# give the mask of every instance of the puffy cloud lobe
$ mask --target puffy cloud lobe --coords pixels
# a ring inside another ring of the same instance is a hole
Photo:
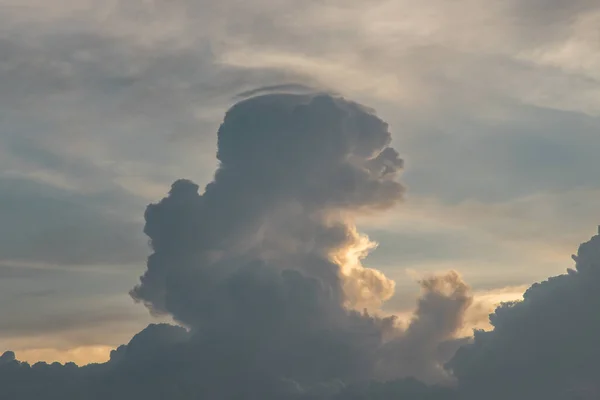
[[[373,359],[381,345],[381,334],[393,335],[400,333],[392,319],[381,319],[354,312],[347,313],[342,324],[333,332],[331,321],[321,321],[329,327],[327,331],[312,332],[303,325],[316,322],[307,312],[323,313],[317,309],[310,309],[315,293],[301,273],[288,271],[278,275],[269,267],[262,273],[271,274],[272,279],[261,282],[261,289],[273,288],[275,278],[289,282],[284,289],[304,298],[307,314],[302,314],[296,309],[288,317],[296,322],[282,334],[265,332],[271,327],[286,328],[279,319],[282,315],[264,315],[263,320],[250,321],[257,325],[248,325],[248,321],[230,321],[221,325],[219,330],[199,333],[170,325],[151,325],[132,339],[129,344],[121,346],[111,354],[111,360],[106,364],[83,366],[38,363],[32,366],[14,360],[14,353],[5,353],[0,364],[0,383],[10,398],[29,400],[43,394],[45,398],[114,399],[147,398],[145,399],[216,397],[226,399],[351,399],[386,398],[391,395],[404,396],[410,399],[454,399],[454,390],[434,386],[430,387],[413,380],[402,380],[383,384],[369,383]],[[260,292],[252,287],[260,272],[243,271],[232,285],[245,292],[239,295],[240,301],[239,308],[256,315],[252,310]],[[404,361],[424,364],[422,356],[416,354],[415,360],[404,356]],[[395,339],[390,350],[401,356],[398,346],[402,339]],[[406,364],[404,371],[396,371],[406,374],[410,374],[410,365]],[[286,311],[289,306],[285,305],[278,308]]]
[[[227,114],[219,130],[219,147],[217,156],[222,166],[217,172],[212,196],[219,196],[218,186],[225,189],[244,178],[247,186],[239,188],[253,192],[265,191],[261,198],[269,197],[272,201],[295,200],[310,208],[336,207],[354,209],[360,207],[374,208],[392,205],[400,199],[402,188],[394,179],[402,164],[396,151],[388,146],[391,140],[387,125],[363,106],[326,95],[308,96],[283,94],[261,96],[237,103]],[[204,196],[211,197],[210,186]]]
[[[475,399],[484,395],[488,398],[535,398],[560,399],[567,398],[582,390],[598,389],[600,351],[597,344],[600,333],[600,323],[597,317],[600,301],[600,234],[579,247],[577,255],[573,257],[576,262],[576,269],[570,269],[568,274],[553,277],[544,282],[535,284],[525,293],[523,301],[503,304],[489,318],[495,330],[488,332],[476,332],[473,344],[460,349],[449,365],[467,393]]]
[[[7,351],[0,356],[0,365],[6,365],[16,360],[15,353],[11,351]]]
[[[183,323],[191,326],[207,306],[210,288],[236,270],[256,260],[263,260],[282,269],[295,269],[320,280],[340,302],[342,297],[339,268],[332,256],[363,243],[346,215],[350,213],[386,208],[399,202],[404,188],[395,180],[403,164],[397,152],[388,146],[391,138],[387,125],[364,106],[327,95],[270,94],[241,101],[228,111],[218,133],[218,158],[221,165],[201,196],[198,192],[198,185],[184,180],[176,182],[167,198],[147,209],[145,231],[151,239],[154,252],[148,262],[148,271],[131,294],[158,312],[167,312]],[[377,291],[384,290],[383,298],[389,297],[391,283],[382,275],[367,272],[357,263],[352,274]]]
[[[332,379],[352,380],[369,378],[374,368],[376,350],[382,343],[384,320],[346,309],[384,301],[393,294],[393,283],[380,272],[363,268],[359,261],[373,245],[357,232],[351,220],[352,213],[391,207],[401,199],[404,188],[395,180],[402,165],[397,152],[389,147],[390,135],[387,125],[364,106],[327,95],[269,94],[242,101],[231,108],[218,132],[218,157],[220,164],[214,179],[200,195],[197,184],[184,180],[175,182],[167,198],[147,209],[145,231],[150,238],[154,252],[148,260],[148,270],[132,293],[133,297],[147,304],[153,312],[168,313],[192,330],[197,341],[219,341],[218,347],[225,346],[240,369],[279,379],[289,378],[303,385],[312,385]]]
[[[417,308],[407,329],[398,337],[386,344],[382,349],[378,372],[379,377],[385,380],[392,380],[400,376],[413,376],[429,383],[441,382],[448,383],[452,381],[451,377],[443,367],[463,340],[454,340],[454,335],[462,328],[466,311],[473,302],[473,296],[469,293],[469,288],[456,272],[452,271],[444,275],[428,277],[420,282],[423,292],[417,303]]]

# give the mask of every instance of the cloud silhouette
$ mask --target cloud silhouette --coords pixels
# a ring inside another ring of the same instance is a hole
[[[151,325],[112,353],[108,363],[83,367],[20,363],[11,352],[2,357],[0,380],[12,398],[29,399],[43,392],[46,396],[88,398],[197,398],[330,398],[384,389],[367,384],[372,380],[416,377],[428,382],[448,381],[440,366],[446,360],[471,298],[468,288],[456,273],[426,278],[421,283],[423,293],[413,320],[403,328],[394,316],[378,316],[377,309],[394,293],[394,283],[379,271],[363,267],[361,260],[377,245],[355,229],[354,216],[389,209],[401,201],[404,190],[397,179],[404,163],[392,146],[387,124],[365,106],[326,94],[264,94],[239,102],[228,111],[218,133],[218,170],[201,194],[197,184],[183,179],[175,182],[166,198],[147,207],[145,227],[153,252],[148,259],[147,270],[131,293],[134,299],[145,304],[152,313],[170,315],[183,326]],[[395,384],[407,393],[438,391],[410,380]],[[69,382],[53,390],[54,382]]]
[[[600,234],[580,246],[569,273],[532,286],[521,301],[501,304],[490,317],[493,331],[477,331],[473,338],[457,338],[473,300],[469,287],[456,272],[426,277],[420,282],[422,292],[412,319],[404,327],[396,317],[380,315],[379,306],[394,294],[394,282],[379,271],[364,267],[361,261],[377,245],[357,230],[353,219],[360,214],[382,212],[401,202],[404,190],[397,179],[403,165],[397,151],[391,147],[388,127],[372,110],[339,97],[322,94],[264,94],[241,101],[228,111],[218,133],[218,167],[213,180],[201,193],[199,185],[184,179],[174,182],[166,198],[147,207],[145,230],[153,252],[148,259],[147,269],[130,296],[146,305],[152,314],[172,316],[180,325],[151,325],[112,352],[108,363],[84,366],[20,362],[10,350],[0,357],[0,385],[6,398],[30,400],[34,398],[125,399],[133,398],[310,399],[372,399],[385,398],[430,399],[559,399],[596,390],[600,352],[596,347],[600,324],[596,316],[600,278]]]
[[[10,350],[0,357],[0,383],[4,397],[15,399],[47,398],[112,399],[146,398],[295,399],[380,399],[394,397],[412,399],[562,399],[575,394],[593,392],[599,375],[597,341],[600,331],[597,314],[600,279],[600,234],[579,247],[574,270],[530,287],[521,302],[504,303],[489,316],[493,331],[476,331],[474,338],[457,338],[473,300],[470,289],[456,272],[426,277],[420,283],[422,291],[413,317],[404,327],[395,316],[379,316],[379,306],[394,294],[394,283],[379,271],[362,266],[361,260],[377,245],[357,230],[353,220],[358,214],[382,212],[401,202],[404,190],[397,179],[403,165],[397,151],[392,148],[387,124],[366,107],[328,94],[270,94],[244,99],[228,111],[218,133],[218,168],[213,179],[201,193],[198,185],[184,178],[174,182],[167,197],[147,207],[145,230],[153,251],[148,259],[146,271],[130,296],[145,304],[151,313],[172,316],[180,325],[151,325],[112,352],[109,362],[84,366],[20,362]]]
[[[387,299],[393,292],[393,283],[380,273],[363,268],[359,261],[371,245],[367,238],[357,233],[351,219],[353,213],[389,208],[401,200],[403,189],[396,179],[403,164],[397,152],[388,146],[391,140],[387,125],[362,105],[326,95],[271,94],[241,101],[229,110],[219,130],[217,159],[221,162],[214,179],[200,196],[197,184],[184,180],[175,182],[168,197],[146,211],[146,234],[150,237],[154,251],[148,262],[148,270],[132,293],[134,298],[144,302],[155,312],[172,314],[178,321],[193,327],[213,313],[222,316],[222,310],[208,310],[214,305],[220,307],[219,301],[211,301],[212,290],[237,271],[257,261],[268,264],[281,271],[287,269],[300,271],[307,277],[316,278],[336,306],[347,300],[358,304]]]
[[[600,373],[597,361],[600,355],[596,341],[600,333],[600,322],[596,316],[600,301],[599,293],[600,283],[600,235],[596,235],[589,241],[582,244],[573,258],[576,262],[575,269],[569,269],[567,274],[553,277],[541,283],[536,283],[525,292],[523,301],[502,304],[490,317],[490,321],[494,328],[491,332],[476,332],[473,344],[461,348],[449,365],[470,398],[479,398],[484,395],[488,399],[521,398],[533,398],[556,399],[570,398],[582,388],[596,387]]]
[[[444,363],[450,360],[459,345],[464,344],[464,340],[455,340],[454,335],[462,328],[466,311],[473,302],[473,297],[470,293],[468,287],[456,272],[451,272],[445,275],[428,277],[420,282],[423,292],[417,303],[417,307],[411,322],[401,336],[383,346],[379,369],[379,379],[393,380],[399,377],[410,376],[416,377],[428,383],[434,383],[438,382],[451,383],[453,378],[443,367]]]
[[[130,294],[153,313],[172,316],[180,325],[151,325],[112,352],[108,363],[84,366],[20,362],[10,350],[0,357],[0,384],[6,398],[30,400],[34,398],[125,399],[133,398],[310,399],[366,399],[395,397],[413,399],[562,399],[581,392],[592,393],[599,375],[597,341],[600,331],[597,314],[600,279],[600,234],[581,246],[568,273],[531,286],[521,302],[503,303],[490,317],[492,332],[476,331],[473,339],[457,337],[473,299],[468,286],[456,272],[427,277],[420,281],[422,292],[412,319],[404,327],[395,316],[379,316],[379,306],[393,295],[394,283],[379,271],[363,267],[361,260],[377,245],[355,228],[354,216],[385,211],[401,201],[404,190],[397,180],[403,161],[390,145],[388,126],[367,107],[328,94],[269,94],[244,99],[228,111],[218,133],[218,168],[213,179],[200,194],[199,185],[184,179],[174,182],[167,197],[147,207],[145,230],[152,248],[146,271]]]

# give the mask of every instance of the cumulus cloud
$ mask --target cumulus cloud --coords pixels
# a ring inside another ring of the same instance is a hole
[[[412,319],[406,330],[399,337],[386,344],[382,350],[383,357],[380,361],[379,370],[380,377],[386,380],[392,380],[400,376],[414,376],[428,383],[443,382],[447,383],[452,382],[452,377],[444,368],[444,363],[448,361],[460,344],[465,342],[461,340],[456,341],[455,335],[463,326],[466,312],[473,302],[473,297],[470,293],[469,288],[455,271],[444,275],[432,276],[420,281],[423,292],[418,301],[416,310]]]
[[[354,379],[370,375],[375,361],[372,355],[382,339],[382,327],[391,323],[350,309],[384,302],[393,292],[393,283],[380,272],[364,268],[359,261],[373,245],[356,231],[351,219],[354,213],[389,208],[401,200],[403,189],[396,179],[403,164],[397,152],[389,146],[391,137],[386,124],[361,105],[327,95],[272,94],[254,97],[236,104],[226,115],[219,130],[217,158],[221,162],[213,180],[200,195],[196,184],[185,180],[175,182],[168,197],[147,209],[145,231],[151,239],[154,252],[149,259],[148,270],[132,293],[134,298],[145,303],[154,312],[171,314],[180,322],[203,335],[229,337],[233,347],[252,341],[256,354],[240,359],[238,365],[272,376],[290,378],[303,384],[315,384],[328,379]]]
[[[0,177],[0,221],[5,228],[0,230],[0,261],[17,261],[23,263],[39,263],[69,265],[112,264],[122,265],[142,262],[145,252],[144,237],[138,233],[141,227],[139,222],[116,215],[103,207],[95,196],[87,194],[68,194],[54,186],[20,178]],[[117,193],[107,193],[104,195],[118,197]]]
[[[224,100],[260,81],[276,86],[242,95],[293,90],[305,93],[299,86],[276,85],[290,81],[328,83],[341,90],[390,101],[387,113],[407,125],[411,116],[416,139],[402,142],[414,166],[412,189],[456,201],[471,196],[488,199],[557,187],[572,188],[595,179],[580,171],[596,171],[597,121],[571,112],[562,130],[557,123],[564,118],[544,117],[536,107],[516,124],[505,123],[523,104],[567,110],[598,114],[597,61],[597,0],[580,0],[562,4],[547,1],[461,2],[358,1],[333,2],[257,1],[247,4],[228,1],[137,1],[102,3],[23,0],[14,8],[15,0],[0,0],[2,35],[0,42],[0,79],[3,128],[0,147],[16,152],[34,177],[71,190],[100,184],[110,186],[135,181],[160,176],[159,186],[202,157],[198,148],[212,148],[212,141],[168,147],[165,138],[185,137],[221,111]],[[449,312],[448,326],[438,327],[439,315],[418,307],[428,318],[416,318],[412,328],[391,330],[392,321],[351,310],[374,309],[394,293],[394,283],[378,271],[362,267],[361,259],[374,245],[352,225],[354,214],[386,209],[396,202],[398,186],[390,183],[400,165],[389,147],[376,157],[346,149],[313,150],[314,145],[353,143],[308,136],[306,142],[238,139],[240,121],[250,127],[261,123],[242,116],[257,103],[255,98],[231,111],[219,151],[220,167],[213,183],[203,192],[191,182],[179,181],[166,199],[148,209],[146,230],[155,247],[145,277],[132,294],[159,314],[171,314],[194,333],[193,338],[218,338],[232,326],[245,332],[228,339],[262,340],[259,327],[288,326],[280,320],[291,309],[305,325],[296,335],[300,339],[308,330],[336,326],[328,345],[356,327],[399,343],[427,319],[438,330],[416,345],[430,358],[436,341],[447,339],[469,300],[460,281],[451,277],[452,290],[432,285],[422,299],[444,297],[439,305]],[[48,201],[36,215],[26,201],[12,201],[27,209],[16,218],[3,214],[2,253],[23,262],[33,242],[34,258],[61,263],[134,261],[140,253],[127,232],[136,227],[117,218]],[[73,386],[59,377],[58,366],[26,367],[8,357],[6,383],[20,383],[25,392],[4,392],[10,397],[47,395],[56,384],[65,395]],[[35,225],[50,214],[78,218],[83,214],[88,231],[56,223],[34,238],[27,231],[16,244],[13,226]],[[284,393],[319,395],[342,389],[339,380],[303,385],[290,377],[278,380]],[[499,337],[511,317],[532,306],[519,304],[501,307],[493,318],[497,327],[493,334],[478,334],[474,348],[488,338]],[[181,358],[182,391],[197,382],[183,371],[198,371],[191,360],[179,354],[207,348],[193,344],[166,360],[156,355],[158,367]],[[78,370],[76,377],[93,376],[97,393],[102,393],[101,377],[125,362],[117,358],[109,365]],[[131,379],[128,396],[165,396],[141,383],[148,376],[142,373]],[[464,388],[471,386],[469,369],[457,358],[452,365]],[[370,395],[387,396],[398,387],[385,384],[364,389]],[[16,371],[49,380],[37,387],[15,378]],[[123,158],[136,161],[134,167],[119,165],[119,173],[97,173]],[[420,396],[430,388],[402,383],[405,396]],[[507,140],[506,131],[521,133],[534,126],[536,131],[530,138]],[[434,362],[418,360],[419,374],[427,380]],[[546,291],[576,278],[560,277],[540,285]],[[365,364],[348,363],[348,376],[373,369]],[[370,359],[376,346],[342,353]],[[308,164],[298,163],[290,146],[303,147]],[[566,144],[564,132],[586,129]],[[258,313],[274,303],[280,305],[279,313]],[[456,342],[451,340],[443,344],[444,361]],[[291,104],[281,97],[281,108],[312,110]],[[126,144],[134,139],[145,142],[143,150]],[[291,122],[311,123],[311,118],[293,118],[285,111]],[[342,110],[348,104],[323,96]],[[146,159],[156,160],[160,171],[145,164]],[[66,254],[64,243],[74,243],[75,251]],[[115,374],[104,387],[117,388]],[[459,174],[451,167],[459,161],[464,165]],[[121,196],[105,204],[123,204]],[[573,118],[585,124],[573,129]],[[397,103],[408,106],[402,115]],[[534,159],[541,153],[556,156]],[[361,340],[347,339],[349,347]],[[276,127],[278,118],[266,119]],[[286,353],[290,358],[304,351]]]
[[[0,357],[0,381],[4,393],[14,399],[78,397],[83,399],[126,398],[202,397],[215,398],[356,399],[397,397],[441,399],[563,398],[579,391],[593,391],[598,377],[596,341],[600,328],[595,318],[599,277],[600,234],[579,247],[575,269],[531,287],[519,302],[504,303],[490,315],[491,332],[476,331],[473,338],[459,338],[474,299],[467,284],[454,272],[423,278],[414,316],[404,327],[397,317],[380,315],[379,307],[394,294],[395,284],[380,271],[364,267],[362,261],[377,245],[355,228],[355,217],[387,210],[401,202],[404,189],[397,180],[404,164],[392,146],[389,128],[370,108],[327,94],[285,94],[269,93],[242,100],[228,111],[218,132],[218,170],[204,190],[185,178],[174,182],[167,197],[147,207],[145,231],[152,249],[146,271],[130,295],[147,306],[152,314],[171,316],[182,325],[151,325],[111,353],[108,363],[84,366],[19,362],[11,351]]]
[[[600,282],[600,235],[596,235],[589,241],[582,244],[574,258],[576,262],[575,269],[569,269],[567,274],[553,277],[541,283],[535,284],[525,292],[523,301],[504,303],[490,315],[490,322],[494,328],[491,332],[476,332],[473,344],[460,349],[449,365],[468,395],[474,398],[486,397],[491,399],[518,398],[534,398],[557,399],[569,398],[581,389],[596,388],[600,371],[597,366],[598,360],[597,339],[600,329],[596,315],[599,304],[598,289]]]
[[[236,104],[227,114],[219,130],[217,156],[221,165],[201,196],[198,192],[198,186],[182,179],[174,184],[168,197],[147,209],[145,231],[151,239],[154,253],[149,259],[148,270],[132,294],[158,312],[169,312],[182,322],[194,326],[198,316],[197,309],[209,299],[202,298],[210,291],[198,290],[197,284],[211,286],[250,263],[259,260],[282,269],[298,270],[322,283],[337,303],[346,298],[357,303],[387,299],[393,291],[393,284],[380,273],[366,270],[359,261],[371,246],[367,238],[358,234],[351,220],[352,214],[390,208],[401,200],[403,188],[395,179],[403,164],[397,152],[388,146],[391,140],[387,125],[364,106],[326,95],[301,95],[282,94],[259,96]],[[343,287],[350,292],[344,296]]]
[[[390,147],[391,135],[386,124],[370,108],[327,94],[264,94],[241,101],[228,111],[218,132],[218,168],[213,179],[200,194],[199,185],[184,179],[174,182],[167,197],[147,207],[145,230],[153,250],[139,284],[130,292],[134,299],[145,304],[153,314],[171,316],[183,326],[152,325],[112,353],[109,363],[81,367],[19,363],[7,352],[4,378],[17,374],[20,379],[35,379],[38,388],[45,388],[52,376],[74,382],[54,393],[61,395],[125,397],[132,392],[148,398],[169,395],[229,398],[323,398],[380,389],[362,385],[372,379],[418,378],[430,382],[446,382],[450,379],[439,367],[446,361],[471,299],[468,288],[456,273],[426,278],[421,283],[423,293],[413,320],[404,328],[395,317],[378,316],[379,306],[394,294],[394,282],[379,271],[363,267],[361,260],[377,245],[355,228],[354,216],[390,209],[401,201],[404,190],[397,178],[404,165],[397,151]],[[408,381],[397,384],[408,391],[437,391]]]

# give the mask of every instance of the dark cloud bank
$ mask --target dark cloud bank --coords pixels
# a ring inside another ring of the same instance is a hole
[[[201,195],[195,183],[183,179],[174,183],[167,197],[146,209],[146,230],[153,252],[148,259],[147,270],[130,294],[155,314],[172,316],[181,326],[151,325],[114,351],[108,363],[85,366],[18,362],[11,351],[0,357],[0,399],[529,399],[568,399],[592,390],[600,375],[600,313],[600,235],[579,247],[576,269],[530,288],[523,302],[502,305],[490,317],[495,329],[490,332],[477,332],[473,340],[455,338],[462,327],[464,313],[473,300],[466,285],[455,272],[424,279],[414,316],[406,327],[394,317],[379,316],[375,310],[393,294],[395,284],[380,272],[363,267],[360,261],[374,245],[357,231],[352,221],[355,214],[382,212],[402,201],[403,188],[397,181],[403,162],[390,144],[388,126],[365,107],[331,95],[265,94],[242,101],[228,111],[218,133],[218,170]]]

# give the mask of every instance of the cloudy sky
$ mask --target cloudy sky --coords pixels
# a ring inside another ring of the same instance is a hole
[[[356,225],[379,244],[363,264],[380,270],[397,283],[394,296],[382,307],[386,313],[411,313],[420,288],[416,281],[428,273],[457,270],[469,285],[478,305],[469,320],[470,326],[486,326],[486,314],[496,302],[519,298],[531,283],[566,271],[579,244],[595,234],[600,218],[600,184],[596,175],[600,168],[600,6],[596,0],[421,1],[393,0],[256,0],[245,2],[230,0],[112,0],[101,2],[83,0],[0,0],[0,303],[0,350],[15,350],[19,359],[86,363],[106,360],[111,350],[156,319],[128,294],[145,270],[150,249],[143,231],[145,207],[165,196],[176,179],[190,178],[202,187],[212,179],[216,166],[217,130],[228,108],[258,87],[300,92],[305,87],[336,93],[370,107],[388,124],[394,147],[405,162],[401,182],[407,188],[403,202],[382,214],[360,216]]]

